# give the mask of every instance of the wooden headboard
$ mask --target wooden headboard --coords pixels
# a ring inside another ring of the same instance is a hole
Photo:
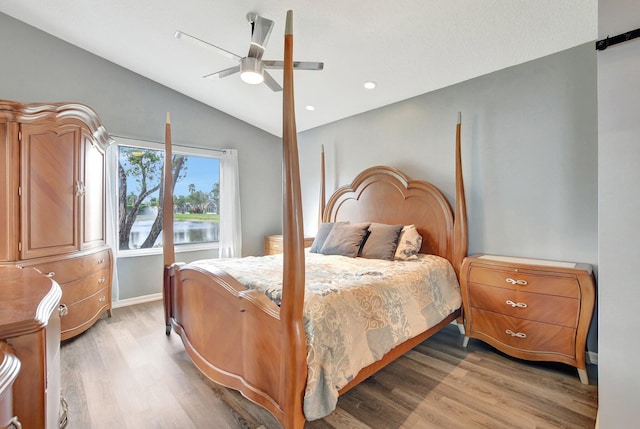
[[[421,253],[434,254],[452,260],[453,254],[452,238],[454,219],[451,207],[444,195],[433,185],[425,181],[409,179],[405,174],[396,169],[385,166],[377,166],[366,169],[357,176],[350,185],[339,188],[327,202],[323,217],[324,222],[348,221],[353,222],[375,222],[389,224],[415,225],[423,239]]]

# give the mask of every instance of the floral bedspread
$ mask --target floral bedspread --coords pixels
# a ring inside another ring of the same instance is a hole
[[[314,420],[330,414],[336,407],[339,389],[346,385],[362,368],[380,359],[392,348],[432,327],[461,306],[460,288],[453,268],[447,260],[433,255],[420,255],[416,261],[394,261],[315,254],[306,252],[306,284],[303,316],[307,341],[308,376],[304,401],[304,413],[307,420]],[[282,255],[271,256],[205,260],[192,263],[204,268],[213,267],[224,270],[248,288],[262,290],[279,306],[282,292]]]

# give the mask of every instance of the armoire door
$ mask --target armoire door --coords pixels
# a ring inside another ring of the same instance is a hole
[[[75,123],[59,124],[21,124],[21,238],[20,249],[21,259],[25,259],[66,253],[79,249],[78,225],[79,207],[79,197],[82,193],[82,183],[78,178],[80,127]]]
[[[106,243],[105,218],[105,180],[106,176],[105,171],[105,152],[88,136],[82,136],[82,147],[83,159],[81,163],[81,173],[83,189],[81,213],[81,248],[84,249],[105,245]]]

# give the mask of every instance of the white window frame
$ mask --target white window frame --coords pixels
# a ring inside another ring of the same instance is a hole
[[[165,148],[164,144],[151,141],[127,138],[114,136],[115,142],[117,146],[116,157],[118,156],[120,146],[137,147],[143,149],[158,150],[164,152]],[[172,147],[173,155],[178,155],[195,156],[220,159],[219,150],[182,146],[175,144]],[[212,242],[174,245],[174,249],[175,253],[181,253],[206,250],[219,250],[219,242]],[[151,247],[151,248],[117,250],[118,258],[134,257],[163,254],[163,247]],[[114,199],[114,207],[119,207],[118,192],[115,192]],[[116,182],[114,189],[118,189],[118,181],[117,176],[112,179]]]

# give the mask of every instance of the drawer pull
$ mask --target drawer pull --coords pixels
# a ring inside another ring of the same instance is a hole
[[[105,296],[101,296],[99,299],[99,302],[103,302],[106,301],[106,297]]]
[[[97,262],[99,264],[103,264],[104,262],[104,258],[100,258]]]
[[[67,315],[68,313],[68,309],[67,305],[63,304],[58,305],[59,317],[61,317],[61,318]]]
[[[513,332],[512,330],[508,329],[504,332],[507,334],[512,336],[513,337],[523,338],[523,339],[527,337],[528,336],[524,333],[520,332]]]
[[[507,278],[506,281],[507,282],[513,285],[526,285],[529,283],[525,280],[516,280],[511,278]]]
[[[103,277],[102,277],[98,279],[98,284],[102,284],[106,282],[104,281],[107,280]]]
[[[44,275],[49,278],[53,278],[55,276],[55,272],[50,272],[46,274],[44,274]]]
[[[522,302],[517,302],[517,303],[510,300],[507,300],[506,303],[508,305],[515,308],[515,307],[522,308],[527,308],[527,304]]]
[[[10,424],[6,427],[9,429],[22,429],[22,426],[17,416],[14,416],[9,423]]]

